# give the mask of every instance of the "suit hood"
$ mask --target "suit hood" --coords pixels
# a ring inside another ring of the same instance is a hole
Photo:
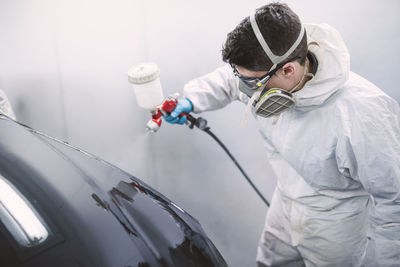
[[[303,88],[294,94],[296,101],[296,107],[299,108],[309,107],[322,105],[332,95],[344,85],[348,79],[350,70],[350,57],[346,46],[340,34],[332,27],[326,24],[305,24],[309,46],[309,51],[314,54],[318,62],[318,68],[314,78],[307,82]]]

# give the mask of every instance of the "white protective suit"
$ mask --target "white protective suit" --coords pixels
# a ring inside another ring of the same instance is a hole
[[[11,106],[7,97],[5,93],[1,90],[0,91],[0,114],[4,114],[14,119],[15,121],[15,116]]]
[[[327,24],[318,25],[306,24],[308,42],[317,42],[320,46],[309,46],[319,62],[316,76],[295,94],[296,107],[283,113],[273,125],[274,118],[257,118],[271,164],[277,177],[277,184],[267,216],[265,227],[258,248],[257,261],[260,266],[374,266],[400,266],[400,111],[398,103],[392,99],[371,83],[349,70],[350,62],[348,51],[339,33]],[[195,113],[220,108],[235,100],[246,102],[249,98],[238,90],[238,80],[234,77],[231,67],[227,65],[207,75],[190,81],[184,88],[184,95],[193,102]]]

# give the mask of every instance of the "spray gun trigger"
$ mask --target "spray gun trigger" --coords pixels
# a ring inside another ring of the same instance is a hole
[[[194,117],[187,113],[184,112],[180,114],[179,117],[186,116],[186,120],[185,123],[191,130],[195,126],[196,120]]]

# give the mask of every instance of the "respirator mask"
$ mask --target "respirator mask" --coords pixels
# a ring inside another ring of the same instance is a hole
[[[235,74],[239,79],[239,90],[250,97],[246,110],[246,117],[252,105],[253,105],[256,114],[262,117],[268,117],[278,115],[282,112],[292,108],[295,104],[295,100],[292,94],[298,87],[307,75],[306,73],[307,67],[304,68],[304,73],[302,78],[295,87],[288,91],[278,88],[265,89],[265,87],[272,76],[284,65],[299,58],[297,57],[291,59],[287,59],[290,54],[296,49],[303,38],[305,30],[302,24],[301,29],[297,39],[284,55],[280,56],[274,55],[262,35],[255,19],[255,15],[253,13],[250,17],[251,25],[257,39],[270,60],[272,61],[273,65],[268,72],[264,76],[256,78],[257,77],[246,77],[239,74],[234,65],[232,66]]]

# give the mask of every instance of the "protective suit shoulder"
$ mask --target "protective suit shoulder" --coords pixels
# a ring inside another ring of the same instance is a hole
[[[367,124],[376,121],[382,121],[386,119],[381,115],[395,116],[399,115],[398,111],[399,105],[396,101],[371,82],[360,76],[350,71],[350,75],[349,79],[344,86],[343,95],[341,98],[341,105],[346,105],[350,107],[355,114],[351,114],[351,120],[354,124],[359,120]],[[367,121],[367,115],[369,119]]]
[[[336,112],[337,116],[341,123],[343,135],[349,138],[358,145],[362,145],[358,142],[362,140],[368,139],[375,135],[380,136],[384,136],[388,133],[383,133],[380,131],[399,128],[400,111],[399,104],[393,99],[372,83],[351,71],[349,79],[340,91],[340,97],[337,97]],[[379,138],[373,142],[365,145],[371,145],[378,142]],[[400,138],[395,142],[400,142]],[[400,132],[395,133],[400,135]]]
[[[15,115],[13,111],[10,103],[5,93],[1,90],[0,91],[0,113],[2,113],[14,119],[15,119]]]
[[[218,109],[225,106],[234,100],[239,100],[239,93],[237,80],[233,74],[232,70],[228,64],[224,66],[216,69],[215,71],[190,81],[185,85],[183,90],[184,96],[189,98],[193,104],[193,112],[197,113],[205,111]]]

